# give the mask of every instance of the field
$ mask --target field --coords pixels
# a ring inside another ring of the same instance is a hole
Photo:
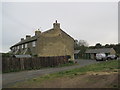
[[[39,77],[34,78],[23,82],[17,83],[14,85],[10,87],[15,88],[116,88],[120,87],[118,85],[118,72],[120,69],[119,65],[118,67],[118,62],[120,62],[119,60],[111,60],[113,61],[102,62],[95,64],[90,65],[79,68],[74,69],[66,71],[59,72],[57,73],[49,74]]]

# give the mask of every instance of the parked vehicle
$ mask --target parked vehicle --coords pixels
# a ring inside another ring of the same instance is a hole
[[[96,53],[96,61],[100,61],[98,60],[103,61],[107,60],[106,54],[102,53],[98,53],[97,55]]]
[[[108,55],[107,58],[107,60],[112,60],[117,59],[117,56],[115,55]]]

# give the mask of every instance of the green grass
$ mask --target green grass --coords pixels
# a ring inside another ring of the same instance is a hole
[[[120,67],[118,67],[118,61],[120,64],[120,61],[114,60],[111,61],[103,62],[95,64],[88,65],[83,67],[70,70],[58,72],[59,73],[50,74],[49,77],[55,77],[68,76],[74,75],[83,74],[90,71],[96,72],[99,71],[107,71],[116,69],[120,69]]]
[[[64,77],[71,77],[72,78],[77,75],[81,75],[86,73],[87,72],[91,71],[95,72],[102,71],[109,71],[113,70],[120,69],[120,67],[118,67],[118,61],[120,64],[120,60],[111,60],[113,61],[102,62],[95,64],[88,65],[83,67],[70,70],[58,72],[57,73],[49,74],[39,77],[28,80],[24,82],[18,83],[18,85],[20,85],[29,84],[27,85],[31,84],[32,86],[32,83],[40,83],[47,80],[51,80],[55,78]],[[14,86],[12,87],[17,87],[17,84]]]

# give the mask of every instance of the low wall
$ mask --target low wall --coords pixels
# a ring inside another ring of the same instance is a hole
[[[57,56],[55,57],[43,57],[29,58],[15,58],[11,57],[7,58],[2,58],[2,72],[11,72],[25,70],[35,69],[39,69],[43,67],[47,67],[58,66],[58,65],[68,63],[68,58],[65,56]]]

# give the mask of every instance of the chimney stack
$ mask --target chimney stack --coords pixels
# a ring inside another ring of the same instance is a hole
[[[53,22],[53,28],[56,29],[60,29],[60,23],[57,23],[57,19],[54,24]]]
[[[23,39],[25,38],[21,38],[21,41],[25,40]]]
[[[35,36],[36,36],[41,34],[41,31],[39,29],[35,31]]]
[[[30,35],[26,35],[26,39],[30,38],[31,36]]]

